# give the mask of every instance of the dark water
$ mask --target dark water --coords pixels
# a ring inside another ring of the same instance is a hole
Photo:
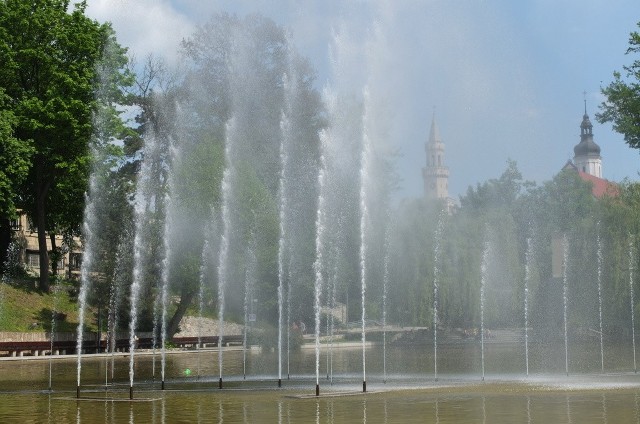
[[[291,379],[283,379],[282,388],[277,389],[276,354],[253,351],[249,356],[246,381],[242,375],[242,351],[228,351],[224,353],[223,390],[218,389],[218,359],[215,350],[167,355],[167,377],[165,390],[160,390],[160,383],[154,375],[152,355],[141,355],[136,358],[134,400],[129,402],[128,355],[115,357],[114,379],[111,378],[111,357],[84,357],[83,363],[81,400],[76,399],[76,359],[28,359],[0,361],[0,423],[66,423],[166,423],[189,422],[265,423],[346,422],[379,423],[640,423],[640,376],[633,373],[632,355],[624,347],[608,348],[605,374],[600,372],[599,346],[574,346],[570,356],[570,376],[564,375],[564,348],[537,346],[531,352],[530,377],[524,375],[524,354],[520,346],[486,345],[486,380],[480,380],[480,351],[475,345],[450,346],[439,351],[439,380],[433,380],[432,347],[390,348],[387,352],[387,383],[381,374],[382,350],[378,345],[367,349],[367,393],[362,393],[361,350],[357,348],[334,349],[330,368],[334,369],[328,380],[326,356],[321,357],[320,398],[315,398],[315,352],[310,349],[291,356]],[[52,392],[48,392],[50,364],[52,372]],[[155,374],[160,376],[158,359]]]

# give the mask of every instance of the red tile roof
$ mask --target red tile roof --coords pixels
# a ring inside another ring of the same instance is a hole
[[[614,183],[608,181],[608,180],[597,177],[581,171],[577,171],[580,177],[584,181],[592,183],[592,192],[593,196],[599,199],[605,196],[613,197],[617,197],[619,193],[618,190],[618,186]]]

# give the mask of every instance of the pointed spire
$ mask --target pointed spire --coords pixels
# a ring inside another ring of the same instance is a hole
[[[587,108],[586,91],[583,92],[584,98],[584,111],[583,120],[580,127],[581,127],[581,138],[585,138],[587,136],[591,136],[592,138],[592,129],[593,127],[591,123],[587,112]]]
[[[435,106],[434,108],[430,132],[428,143],[433,143],[442,142],[437,124],[435,118]]]
[[[593,126],[587,113],[586,98],[587,91],[583,92],[584,98],[584,106],[585,108],[583,118],[580,127],[581,130],[580,141],[574,148],[574,161],[579,161],[583,157],[595,157],[600,155],[600,147],[593,141]]]

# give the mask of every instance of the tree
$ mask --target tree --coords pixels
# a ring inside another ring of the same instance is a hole
[[[29,167],[29,159],[32,152],[32,147],[30,143],[19,140],[14,137],[14,129],[16,125],[16,119],[12,111],[4,109],[7,99],[0,88],[0,235],[0,272],[5,260],[5,256],[10,240],[9,218],[13,217],[16,211],[15,199],[18,188],[27,175]]]
[[[614,130],[624,135],[624,138],[629,147],[640,149],[640,59],[635,59],[631,65],[623,66],[624,75],[619,71],[613,72],[614,80],[609,85],[601,89],[607,100],[600,105],[601,113],[596,113],[596,119],[601,123],[612,122]],[[640,54],[640,32],[631,32],[629,40],[629,47],[625,54]]]
[[[532,187],[533,183],[522,180],[522,176],[515,161],[509,159],[507,162],[507,168],[498,179],[492,179],[482,184],[478,183],[475,191],[471,186],[468,188],[466,196],[461,197],[460,201],[463,208],[468,207],[476,209],[492,209],[504,207],[512,207],[518,196],[522,194],[523,190]]]
[[[19,0],[0,0],[0,57],[3,65],[0,71],[0,84],[10,99],[8,104],[15,117],[15,135],[18,140],[33,146],[29,172],[18,193],[18,206],[25,210],[37,228],[40,259],[39,287],[47,292],[49,288],[49,256],[47,246],[47,232],[60,231],[60,227],[79,226],[81,218],[82,193],[86,190],[90,164],[89,142],[93,132],[92,117],[97,104],[94,95],[97,79],[96,67],[108,42],[113,40],[113,32],[108,24],[100,24],[85,16],[86,0],[77,4],[69,14],[69,0],[42,0],[27,2]],[[67,200],[55,203],[54,199],[60,200],[65,193],[74,193]]]
[[[227,272],[229,281],[243,281],[246,253],[253,227],[259,228],[256,241],[259,281],[255,293],[262,299],[260,317],[275,316],[276,306],[273,296],[277,279],[275,262],[277,255],[277,201],[280,170],[281,123],[286,93],[283,75],[294,78],[299,89],[295,112],[303,124],[296,129],[295,146],[291,147],[289,177],[296,185],[290,189],[290,208],[295,211],[297,221],[290,226],[290,235],[300,242],[311,240],[308,222],[314,221],[315,197],[308,194],[315,190],[315,159],[318,149],[318,130],[322,123],[320,96],[313,87],[313,72],[308,62],[295,53],[288,43],[284,30],[269,19],[256,15],[239,18],[228,15],[215,15],[183,42],[182,49],[188,69],[170,93],[165,90],[153,95],[139,122],[151,128],[154,114],[169,100],[179,104],[179,110],[167,120],[158,120],[164,134],[178,134],[172,140],[175,154],[172,159],[167,216],[172,222],[169,261],[171,289],[181,297],[169,322],[169,337],[177,328],[178,322],[198,292],[200,259],[206,222],[211,216],[211,207],[220,212],[220,190],[225,162],[233,163],[232,182],[230,227],[234,229],[228,241],[231,260]],[[229,316],[238,315],[243,308],[231,299],[241,299],[242,284],[229,285],[225,311]],[[141,81],[153,79],[162,68],[152,62]],[[292,267],[310,272],[310,265],[291,259]],[[233,118],[236,125],[231,135],[227,134],[229,121]],[[149,85],[141,83],[138,88],[141,93],[149,92]],[[136,148],[135,143],[128,143],[132,150]],[[218,280],[213,272],[211,283]]]

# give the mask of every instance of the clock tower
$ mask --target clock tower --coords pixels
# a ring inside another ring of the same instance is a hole
[[[445,147],[440,136],[439,130],[436,123],[435,112],[432,120],[429,138],[425,146],[426,154],[426,167],[422,170],[424,182],[424,192],[427,200],[440,199],[449,200],[448,189],[449,168],[444,165],[444,153]]]

